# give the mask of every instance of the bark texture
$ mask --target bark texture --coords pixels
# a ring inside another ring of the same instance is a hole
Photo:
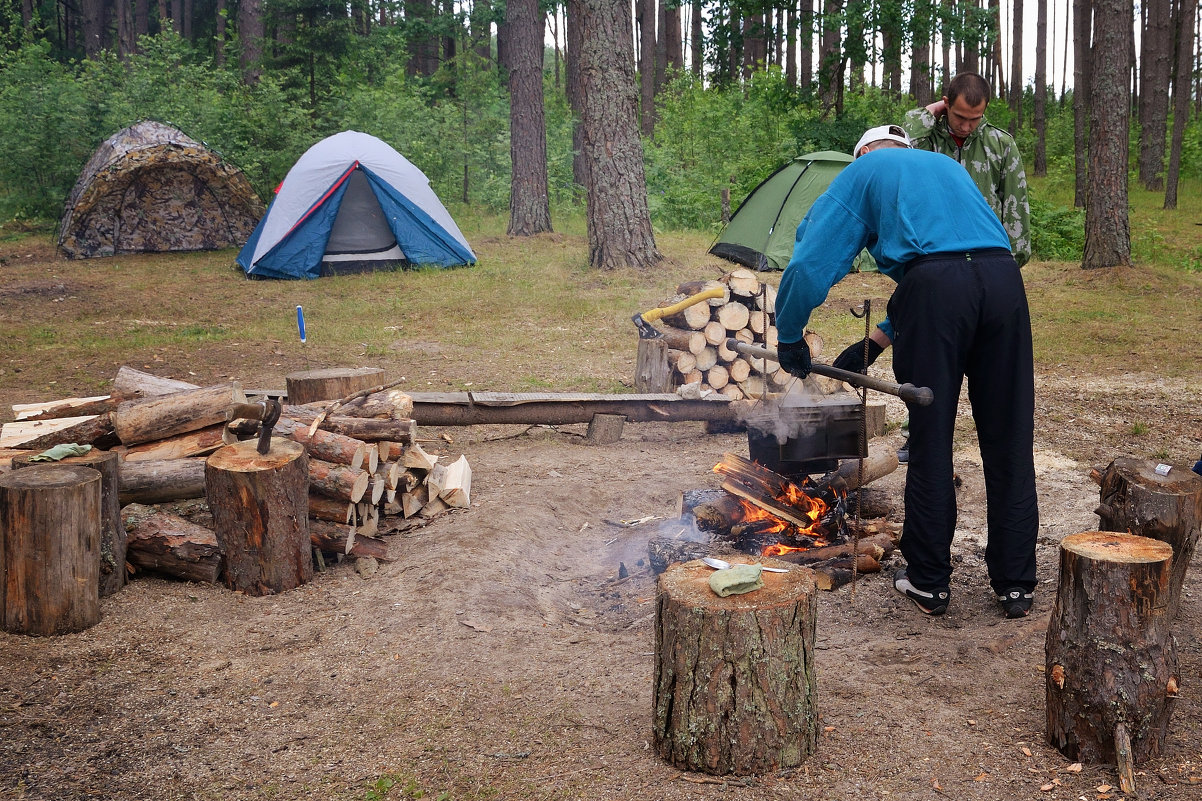
[[[0,622],[7,633],[47,636],[81,631],[99,622],[98,564],[101,523],[101,473],[84,466],[41,465],[0,475]]]
[[[587,224],[591,266],[609,269],[624,267],[646,268],[662,260],[655,244],[647,202],[642,147],[638,134],[633,69],[632,19],[629,4],[612,0],[582,0],[579,5],[582,29],[580,68],[582,135],[582,151],[587,163]]]
[[[718,597],[707,584],[713,571],[698,561],[669,566],[661,575],[655,628],[654,739],[659,754],[678,768],[717,775],[765,773],[797,766],[816,748],[817,718],[814,660],[816,593],[810,571],[796,569],[784,574],[764,574],[765,587],[747,594]]]
[[[1083,267],[1089,269],[1130,265],[1131,251],[1128,206],[1128,169],[1131,90],[1128,71],[1132,45],[1130,27],[1133,11],[1131,0],[1094,0],[1094,38],[1090,61],[1090,97],[1089,166]]]
[[[308,485],[308,458],[301,444],[274,438],[270,452],[264,456],[257,453],[255,441],[236,443],[214,453],[206,462],[206,498],[213,515],[217,539],[226,558],[224,582],[232,589],[259,596],[294,588],[311,580],[313,573],[307,511]]]
[[[1066,536],[1061,543],[1059,585],[1046,640],[1046,705],[1048,742],[1070,759],[1091,763],[1119,761],[1120,773],[1161,753],[1178,684],[1177,657],[1166,606],[1172,552],[1167,544],[1141,537],[1107,532],[1087,532]]]
[[[546,131],[544,119],[543,76],[543,19],[537,0],[508,0],[506,7],[506,20],[509,37],[509,50],[507,54],[509,73],[512,178],[510,202],[510,219],[507,233],[512,236],[528,236],[551,231],[548,185]]]

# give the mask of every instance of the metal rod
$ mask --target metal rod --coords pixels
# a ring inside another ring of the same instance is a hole
[[[933,401],[933,391],[927,387],[918,387],[909,383],[899,384],[868,376],[860,373],[843,370],[825,364],[814,362],[811,367],[812,373],[843,381],[858,387],[863,387],[899,397],[906,402],[922,406],[930,405]],[[729,337],[725,342],[728,349],[753,357],[779,361],[778,355],[775,351],[741,342]]]

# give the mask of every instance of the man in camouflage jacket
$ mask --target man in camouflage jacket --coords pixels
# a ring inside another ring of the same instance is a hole
[[[959,73],[947,86],[945,96],[939,101],[907,113],[903,125],[915,148],[944,153],[962,164],[1000,220],[1009,237],[1012,252],[1020,267],[1029,260],[1031,253],[1030,216],[1025,172],[1016,142],[1007,132],[988,123],[983,116],[989,97],[989,86],[983,77],[974,73]]]

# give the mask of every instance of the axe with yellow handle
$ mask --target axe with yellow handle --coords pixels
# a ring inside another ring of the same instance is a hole
[[[663,337],[663,332],[656,328],[650,323],[680,312],[689,307],[712,298],[719,298],[724,296],[726,291],[725,287],[715,287],[695,294],[669,306],[655,308],[648,311],[635,314],[632,319],[637,328],[641,339],[655,339]]]

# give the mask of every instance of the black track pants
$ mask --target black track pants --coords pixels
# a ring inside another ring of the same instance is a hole
[[[889,303],[889,316],[895,327],[893,364],[897,380],[932,388],[935,401],[928,407],[909,406],[910,453],[905,493],[905,520],[901,545],[911,583],[924,590],[949,586],[952,568],[949,554],[957,519],[952,462],[953,435],[962,380],[967,376],[970,402],[979,440],[987,497],[988,545],[985,553],[991,585],[999,591],[1017,586],[1030,591],[1036,584],[1035,546],[1039,526],[1033,462],[1033,358],[1029,311],[1019,269],[1011,256],[1002,250],[983,253],[928,256],[910,266]]]

